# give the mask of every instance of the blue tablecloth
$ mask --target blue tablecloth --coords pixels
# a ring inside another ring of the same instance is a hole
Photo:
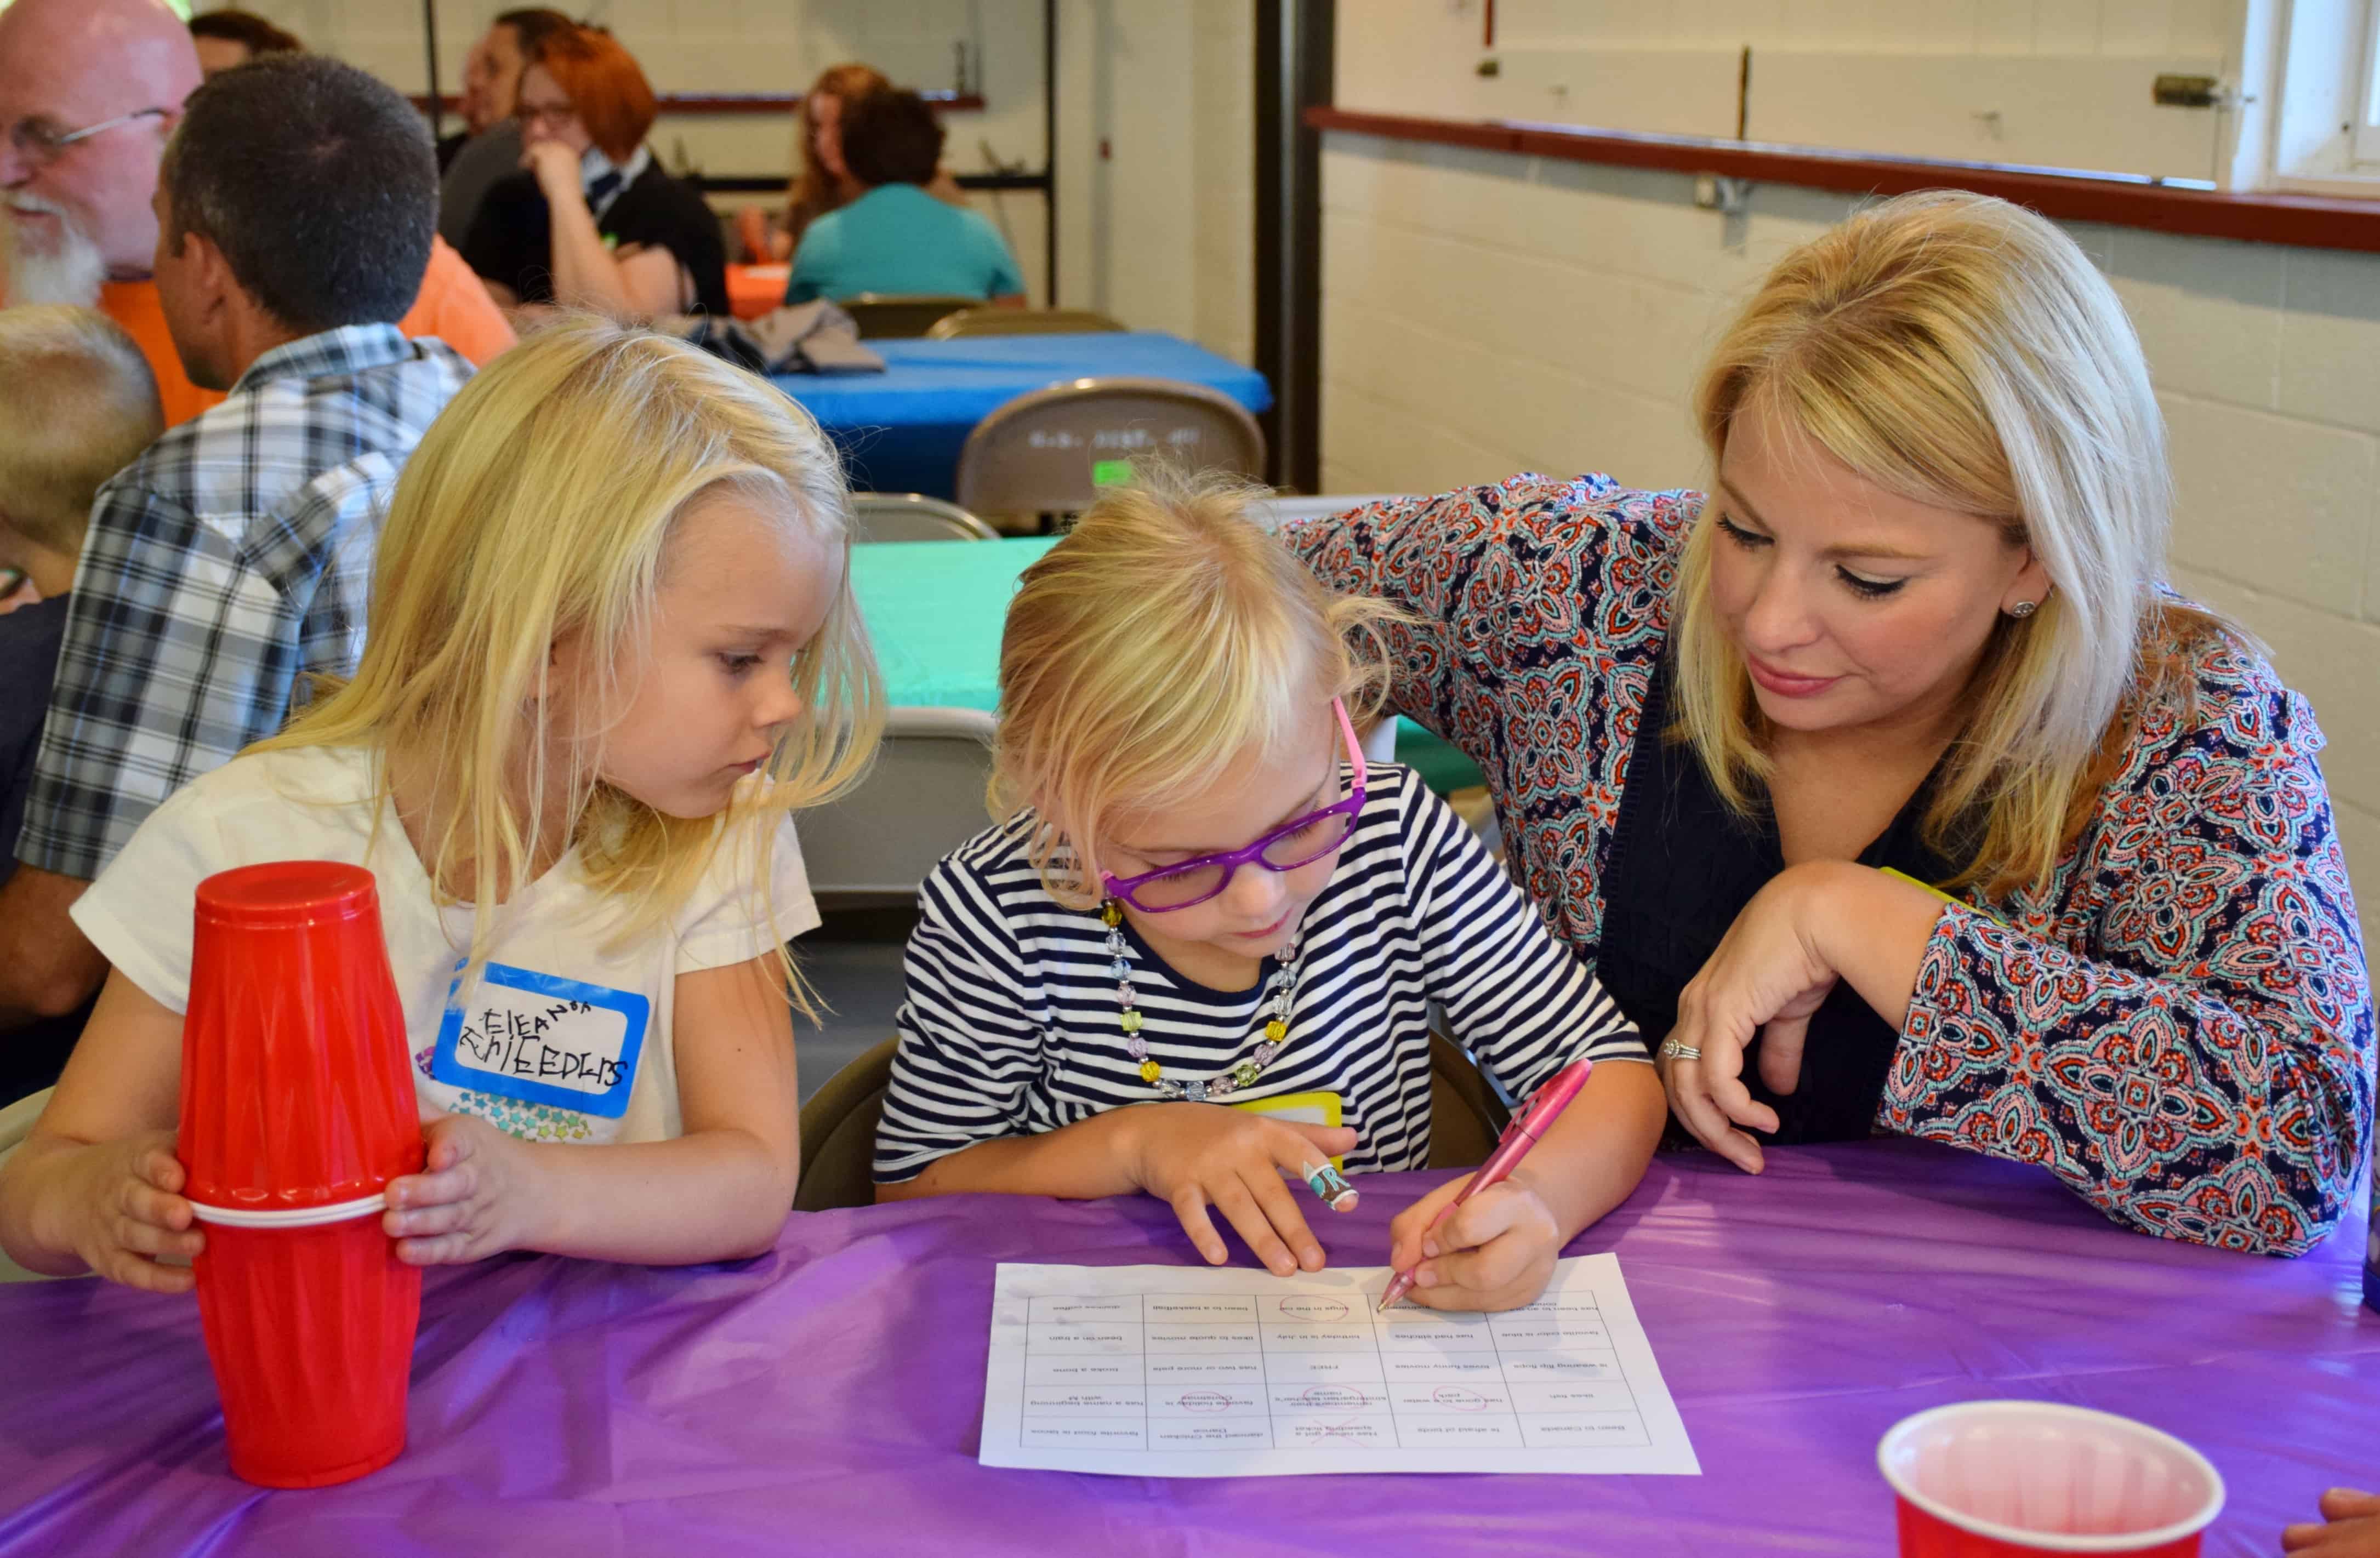
[[[883,374],[782,375],[771,380],[811,411],[844,451],[856,489],[952,496],[956,458],[970,430],[990,412],[1017,395],[1077,378],[1123,374],[1184,380],[1223,392],[1253,413],[1269,409],[1272,397],[1262,374],[1162,332],[1095,334],[996,336],[940,341],[892,339],[867,343],[887,360]]]

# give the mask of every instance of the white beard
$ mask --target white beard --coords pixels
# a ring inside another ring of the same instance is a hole
[[[13,230],[0,234],[0,250],[6,258],[6,286],[0,296],[9,305],[62,304],[89,308],[97,305],[106,275],[106,264],[96,245],[62,211],[53,205],[19,193],[0,205],[0,220]],[[27,242],[23,228],[6,220],[11,205],[48,213],[59,223],[59,240],[54,248],[38,249]]]

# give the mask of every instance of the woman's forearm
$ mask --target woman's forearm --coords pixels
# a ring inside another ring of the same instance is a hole
[[[605,245],[582,193],[576,188],[546,191],[551,216],[552,283],[555,298],[565,306],[592,308],[620,319],[633,318],[637,312],[618,260]]]

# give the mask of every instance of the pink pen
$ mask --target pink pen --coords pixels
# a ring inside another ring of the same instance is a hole
[[[1542,1086],[1507,1127],[1491,1155],[1455,1199],[1441,1209],[1426,1232],[1434,1229],[1473,1195],[1505,1179],[1578,1094],[1593,1069],[1593,1061],[1583,1058],[1564,1068]],[[1397,1272],[1386,1290],[1378,1310],[1384,1311],[1404,1296],[1415,1283],[1412,1272]]]

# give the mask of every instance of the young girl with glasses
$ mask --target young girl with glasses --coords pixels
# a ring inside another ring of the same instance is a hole
[[[1422,1236],[1461,1182],[1447,1184],[1395,1221],[1393,1261],[1420,1264],[1415,1299],[1439,1308],[1506,1309],[1537,1297],[1561,1245],[1624,1199],[1641,1178],[1665,1117],[1661,1092],[1636,1031],[1548,932],[1475,835],[1406,768],[1364,761],[1350,711],[1369,712],[1379,687],[1378,632],[1397,617],[1377,600],[1333,598],[1246,515],[1242,493],[1213,485],[1117,489],[1025,574],[1004,630],[993,802],[1008,817],[946,857],[924,886],[875,1164],[880,1199],[978,1190],[1087,1198],[1144,1190],[1167,1200],[1207,1262],[1228,1258],[1215,1213],[1277,1274],[1319,1269],[1325,1257],[1283,1176],[1306,1178],[1339,1205],[1350,1199],[1327,1165],[1339,1155],[1351,1174],[1424,1167],[1429,1143],[1431,1005],[1516,1098],[1583,1057],[1598,1063],[1585,1091],[1520,1171]]]

